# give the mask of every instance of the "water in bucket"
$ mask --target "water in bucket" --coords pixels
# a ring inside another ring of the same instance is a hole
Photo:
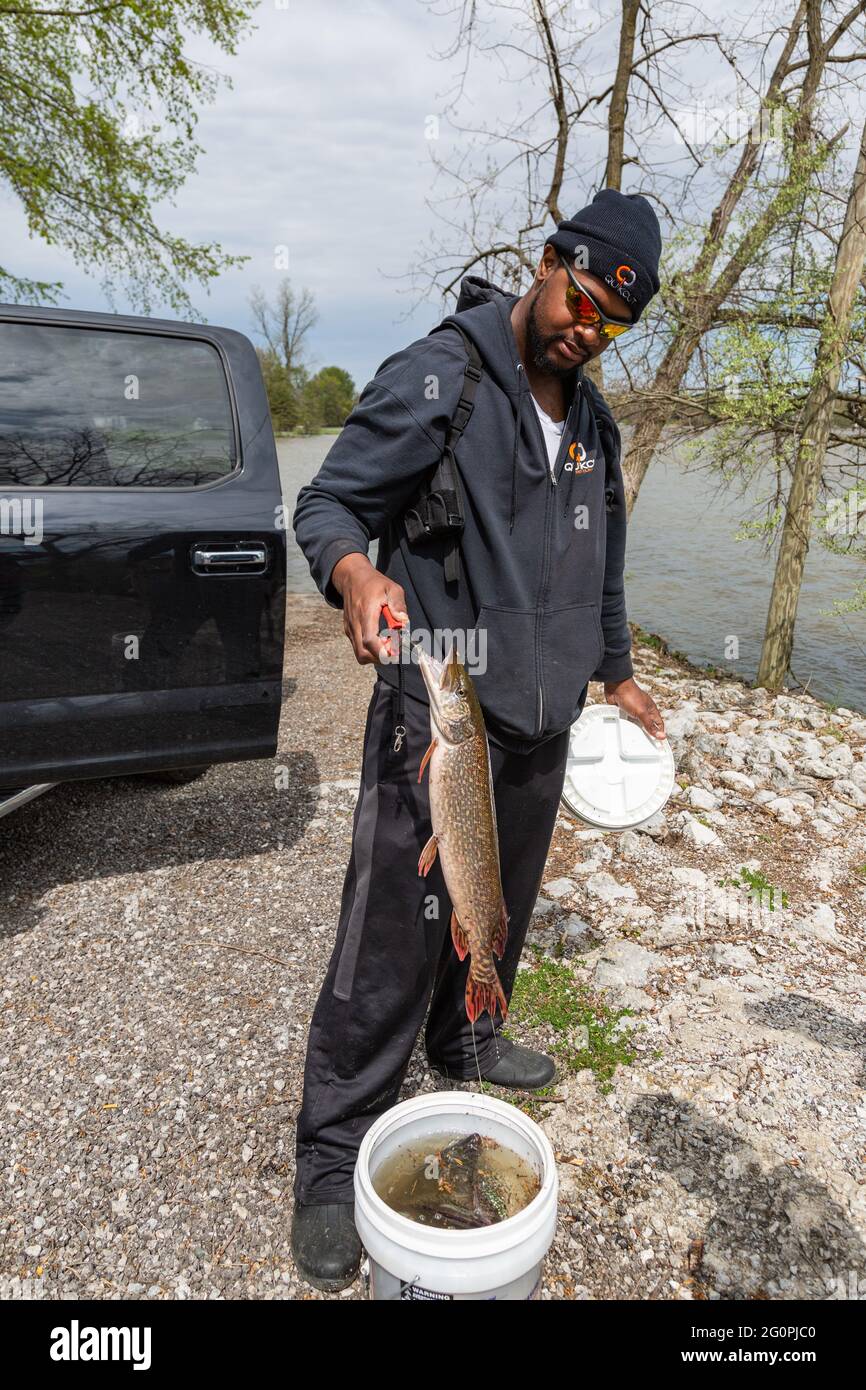
[[[446,1230],[468,1230],[492,1225],[516,1214],[530,1203],[540,1189],[539,1175],[527,1161],[492,1138],[476,1133],[443,1133],[426,1135],[416,1143],[403,1146],[382,1162],[371,1178],[377,1195],[399,1214],[426,1226]]]

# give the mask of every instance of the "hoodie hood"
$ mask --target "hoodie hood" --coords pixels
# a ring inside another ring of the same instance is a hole
[[[513,531],[517,509],[517,462],[527,394],[531,394],[511,324],[511,313],[519,296],[504,291],[481,277],[468,275],[462,279],[455,312],[444,319],[433,332],[455,323],[473,342],[481,355],[485,370],[512,401],[514,408],[514,426],[511,461],[511,500],[509,518],[509,532]],[[583,366],[576,366],[571,376],[573,395],[578,391],[584,378]]]

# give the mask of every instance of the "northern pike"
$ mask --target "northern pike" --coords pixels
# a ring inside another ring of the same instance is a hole
[[[498,836],[488,740],[482,710],[472,682],[452,647],[448,657],[440,663],[418,647],[418,661],[430,700],[431,741],[420,764],[418,782],[429,762],[429,797],[433,832],[420,854],[419,873],[426,876],[439,853],[444,880],[452,903],[451,934],[459,959],[471,956],[465,996],[467,1017],[473,1022],[486,1010],[493,1018],[498,1004],[505,1019],[508,1004],[494,963],[494,952],[501,960],[506,946],[508,919],[501,881]]]

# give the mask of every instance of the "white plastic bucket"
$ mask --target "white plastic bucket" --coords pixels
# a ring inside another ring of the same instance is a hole
[[[374,1122],[362,1141],[354,1174],[356,1228],[370,1260],[370,1298],[377,1300],[437,1301],[464,1300],[523,1300],[540,1298],[542,1264],[553,1239],[556,1225],[558,1181],[553,1151],[547,1137],[537,1124],[511,1105],[482,1094],[452,1091],[426,1094],[397,1105]],[[490,1226],[468,1230],[446,1230],[427,1227],[397,1213],[374,1190],[372,1179],[381,1163],[409,1144],[414,1148],[426,1135],[475,1133],[492,1139],[530,1163],[540,1180],[540,1190],[528,1205],[516,1214]]]

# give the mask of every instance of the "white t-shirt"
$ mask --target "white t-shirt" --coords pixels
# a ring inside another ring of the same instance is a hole
[[[554,466],[559,451],[565,420],[555,421],[541,407],[533,394],[532,401],[538,415],[547,449],[551,475],[555,476]]]

